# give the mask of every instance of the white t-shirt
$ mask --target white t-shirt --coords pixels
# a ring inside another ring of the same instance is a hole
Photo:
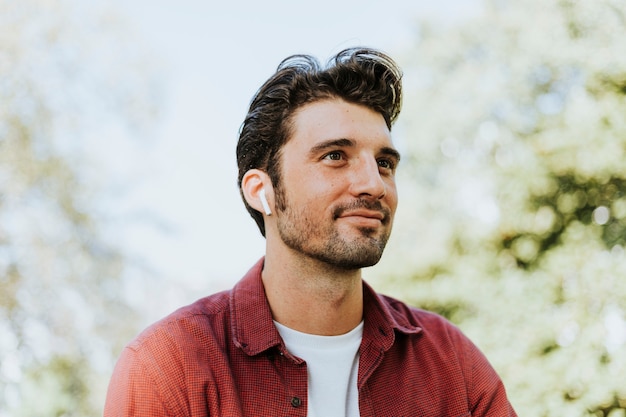
[[[307,365],[308,377],[308,417],[326,417],[335,416],[358,417],[359,413],[357,383],[359,356],[358,351],[361,343],[363,331],[363,321],[349,333],[337,336],[322,336],[309,334],[296,331],[278,323],[274,322],[289,352],[305,361]]]

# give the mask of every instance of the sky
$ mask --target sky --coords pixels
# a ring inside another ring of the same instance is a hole
[[[132,157],[120,158],[120,150],[101,156],[118,165],[116,172],[121,176],[133,176],[132,192],[125,196],[122,206],[127,212],[150,213],[149,219],[159,219],[157,228],[150,220],[129,226],[121,240],[127,251],[150,265],[155,277],[167,283],[171,296],[157,308],[154,314],[158,315],[179,304],[189,302],[210,292],[232,286],[264,253],[264,241],[242,204],[236,182],[235,149],[238,131],[254,93],[273,72],[282,59],[296,53],[312,54],[323,61],[346,47],[365,45],[383,50],[396,59],[401,66],[408,47],[416,42],[418,20],[428,19],[443,24],[452,24],[480,13],[480,0],[389,0],[384,2],[324,0],[306,3],[281,1],[235,1],[219,3],[195,0],[168,1],[160,0],[114,0],[115,9],[123,18],[134,41],[151,57],[162,94],[158,114],[148,133],[134,148],[124,151]]]

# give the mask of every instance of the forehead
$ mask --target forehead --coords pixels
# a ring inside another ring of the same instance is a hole
[[[286,145],[306,148],[315,146],[318,142],[337,139],[349,139],[355,141],[358,145],[376,147],[391,147],[391,135],[383,116],[379,113],[365,106],[346,102],[340,99],[329,99],[306,104],[294,112],[291,123],[290,137]]]

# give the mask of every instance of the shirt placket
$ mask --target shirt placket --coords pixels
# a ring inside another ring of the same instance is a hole
[[[358,381],[357,383],[359,395],[359,409],[361,417],[375,417],[376,415],[373,404],[373,400],[368,383],[369,376],[373,373],[383,360],[385,351],[381,348],[376,346],[370,340],[366,345],[362,347],[360,355]]]
[[[308,400],[307,395],[308,383],[307,381],[308,377],[306,363],[300,359],[296,358],[284,350],[279,353],[279,359],[281,362],[283,370],[283,377],[282,379],[287,396],[282,400],[281,409],[285,410],[285,415],[296,417],[306,417],[307,413]]]

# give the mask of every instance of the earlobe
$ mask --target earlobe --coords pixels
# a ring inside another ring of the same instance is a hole
[[[271,206],[268,200],[268,196],[266,189],[269,187],[269,192],[271,193],[271,182],[268,175],[263,171],[256,169],[252,169],[245,173],[242,179],[241,187],[242,193],[249,206],[262,213],[268,216],[272,214]],[[270,193],[269,197],[272,198]]]

